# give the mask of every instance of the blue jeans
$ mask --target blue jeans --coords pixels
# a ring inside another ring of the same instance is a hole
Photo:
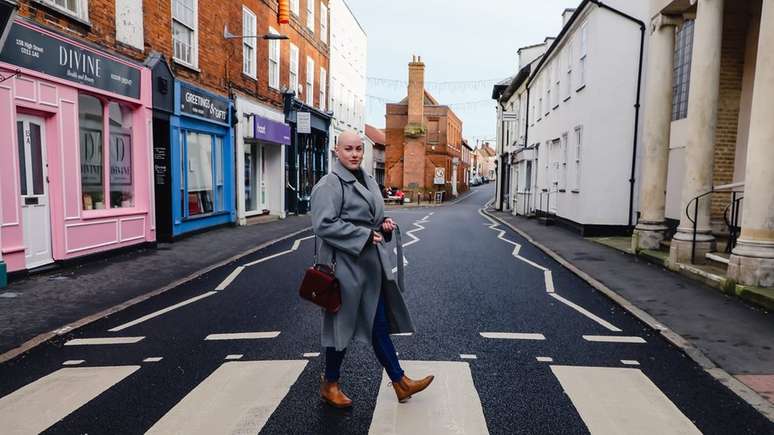
[[[380,294],[379,300],[373,325],[372,342],[374,353],[392,381],[396,382],[402,379],[404,373],[400,366],[394,346],[389,335],[389,325],[383,296]],[[339,351],[332,347],[327,347],[325,355],[326,360],[325,371],[325,379],[332,382],[339,380],[341,366],[347,349]]]

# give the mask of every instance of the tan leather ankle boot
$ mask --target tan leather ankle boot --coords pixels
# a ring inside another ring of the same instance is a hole
[[[428,376],[420,380],[413,380],[404,375],[400,381],[391,383],[396,393],[399,402],[403,403],[409,399],[414,394],[422,391],[430,385],[434,379],[433,375]]]
[[[338,382],[330,382],[323,380],[321,384],[320,391],[321,398],[330,405],[337,408],[348,408],[352,406],[353,401],[343,393]]]

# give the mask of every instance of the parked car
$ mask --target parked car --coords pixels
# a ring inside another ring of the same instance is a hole
[[[470,185],[473,186],[478,186],[481,184],[481,180],[478,176],[474,175],[470,177]]]
[[[488,184],[490,180],[489,179],[488,177],[484,176],[482,176],[481,179],[481,183],[484,184]]]

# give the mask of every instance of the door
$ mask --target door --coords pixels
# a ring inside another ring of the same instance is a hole
[[[246,144],[245,149],[245,207],[246,215],[252,215],[260,213],[266,208],[266,189],[265,170],[266,169],[264,144]]]
[[[26,268],[31,269],[53,262],[51,244],[50,209],[48,191],[48,178],[44,128],[44,122],[42,118],[23,115],[17,115],[17,140],[19,159],[20,187],[20,198],[22,213],[23,236],[25,248]]]
[[[561,164],[560,159],[561,147],[561,143],[559,139],[555,139],[551,144],[549,152],[550,155],[549,159],[550,165],[549,206],[549,212],[553,214],[557,214],[557,203],[559,187],[560,168]]]

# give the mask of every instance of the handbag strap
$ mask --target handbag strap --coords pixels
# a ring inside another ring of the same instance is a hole
[[[337,217],[340,219],[343,211],[344,201],[344,193],[343,180],[337,175],[335,176],[339,179],[341,190],[341,200],[340,209]],[[317,265],[318,263],[318,257],[317,236],[315,232],[314,237],[314,264]],[[336,261],[336,251],[337,250],[333,249],[332,260],[331,268],[335,271]]]
[[[398,283],[400,291],[405,291],[404,276],[404,264],[403,247],[401,234],[399,226],[395,225],[395,239],[397,247],[396,251],[397,257],[397,263]]]

